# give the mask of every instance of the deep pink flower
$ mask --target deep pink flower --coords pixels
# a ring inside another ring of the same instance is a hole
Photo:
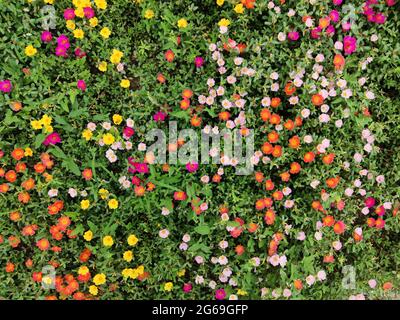
[[[377,13],[375,16],[375,22],[378,24],[384,24],[386,21],[386,16],[381,13]]]
[[[54,132],[47,136],[43,142],[44,145],[48,146],[50,143],[50,145],[54,145],[58,143],[61,143],[61,138],[58,133]]]
[[[145,174],[149,173],[149,168],[147,164],[145,163],[138,163],[136,166],[136,170],[140,173],[145,173]]]
[[[292,31],[288,33],[288,36],[289,40],[293,41],[297,41],[300,37],[300,36],[299,32],[295,31]]]
[[[386,4],[389,6],[394,6],[396,4],[396,0],[386,0]]]
[[[76,57],[80,59],[81,58],[85,57],[86,55],[86,54],[82,49],[78,47],[79,48],[76,48],[74,52]]]
[[[10,80],[2,80],[4,81],[0,81],[0,91],[5,92],[3,93],[7,93],[11,92],[12,88],[12,84]]]
[[[349,36],[345,36],[343,42],[344,47],[344,51],[346,55],[351,54],[356,50],[357,46],[357,42],[356,38]]]
[[[87,87],[85,81],[83,80],[78,80],[77,83],[78,90],[79,88],[81,91],[85,91]]]
[[[129,139],[135,132],[133,128],[127,127],[125,127],[123,131],[123,135],[125,139]]]
[[[186,165],[186,170],[187,168],[188,172],[192,173],[198,170],[199,166],[198,163],[194,163],[188,162]]]
[[[90,19],[94,17],[95,15],[95,14],[94,10],[90,7],[86,7],[82,10],[84,10],[84,14],[87,19]]]
[[[311,38],[314,39],[319,39],[321,34],[322,28],[320,27],[319,27],[312,29],[310,32]]]
[[[154,121],[159,122],[160,122],[164,121],[167,115],[163,112],[161,111],[159,111],[155,113],[153,117]]]
[[[192,288],[192,284],[189,283],[185,283],[183,286],[183,290],[186,294],[187,293],[191,292]]]
[[[141,179],[136,176],[133,176],[132,179],[132,185],[139,186],[141,182]]]
[[[196,67],[198,68],[202,67],[204,63],[204,59],[202,57],[198,56],[196,58],[195,56],[194,62]]]
[[[55,52],[56,56],[68,57],[67,56],[67,49],[65,47],[61,46],[57,46]]]
[[[369,208],[373,207],[375,204],[375,199],[372,197],[367,197],[369,198],[365,199],[365,205]]]
[[[335,27],[333,25],[329,25],[326,29],[326,33],[330,36],[334,35],[335,33]]]
[[[226,293],[224,289],[219,289],[217,290],[216,290],[215,294],[215,298],[218,300],[222,300],[226,297]]]
[[[69,38],[65,35],[63,34],[61,35],[57,38],[57,42],[58,46],[63,47],[67,50],[68,48],[69,50],[70,45]]]
[[[52,38],[52,35],[50,31],[43,31],[41,34],[41,41],[46,43],[51,42]]]
[[[332,0],[333,4],[336,5],[341,5],[343,1],[344,0]]]
[[[70,8],[68,8],[64,10],[64,19],[67,20],[73,20],[75,17],[75,13],[74,9]]]

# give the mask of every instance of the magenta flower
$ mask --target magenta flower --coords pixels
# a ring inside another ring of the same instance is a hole
[[[65,49],[69,49],[70,45],[69,38],[65,35],[64,34],[60,35],[57,39],[57,42],[58,46],[64,47]]]
[[[183,290],[186,294],[187,293],[191,292],[192,288],[192,284],[189,283],[185,283],[183,286]]]
[[[332,35],[336,34],[335,33],[335,29],[333,25],[329,25],[326,29],[326,33],[331,36]]]
[[[85,81],[83,80],[78,80],[77,83],[78,90],[79,88],[81,91],[85,91],[87,87]]]
[[[216,290],[215,294],[215,298],[218,300],[222,300],[226,297],[226,293],[224,289],[219,289],[217,290]]]
[[[339,12],[337,10],[333,10],[329,13],[329,17],[332,22],[337,23],[339,21],[340,17]]]
[[[300,37],[300,36],[299,32],[295,31],[292,31],[288,33],[288,36],[289,40],[293,41],[297,41]]]
[[[188,162],[186,165],[186,170],[187,168],[188,172],[192,173],[198,170],[199,166],[198,163],[194,163]]]
[[[204,63],[204,59],[202,57],[198,56],[196,58],[195,56],[194,62],[196,67],[198,68],[202,67]]]
[[[82,49],[78,47],[79,48],[76,48],[74,52],[76,57],[80,59],[81,58],[85,57],[86,55],[86,54]]]
[[[336,5],[341,5],[343,1],[344,0],[332,0],[333,4]]]
[[[141,182],[140,178],[136,177],[138,176],[133,176],[131,181],[132,183],[132,185],[139,186]]]
[[[47,136],[43,142],[43,143],[45,146],[59,144],[57,143],[61,143],[61,138],[58,133],[54,132]]]
[[[56,56],[68,57],[67,56],[67,49],[65,47],[61,46],[57,46],[55,52]]]
[[[310,32],[311,38],[314,39],[319,39],[321,34],[322,28],[320,27],[319,27],[312,29]]]
[[[345,54],[347,55],[351,54],[356,50],[357,46],[356,42],[357,42],[356,38],[349,36],[345,36],[343,41],[344,49]]]
[[[159,122],[160,122],[164,121],[167,115],[163,112],[161,111],[159,111],[153,115],[153,117],[154,121]]]
[[[389,6],[394,6],[396,4],[396,0],[386,0],[386,4]]]
[[[384,24],[386,21],[386,16],[381,13],[377,13],[375,16],[375,22],[378,24]]]
[[[90,19],[94,17],[95,15],[95,14],[94,10],[90,7],[86,7],[82,10],[84,10],[84,14],[87,19]]]
[[[43,31],[41,34],[41,41],[45,43],[51,42],[52,38],[52,35],[50,31]]]
[[[4,81],[0,81],[0,91],[5,92],[3,93],[7,93],[11,92],[12,88],[12,84],[10,80],[2,80]]]
[[[125,127],[123,131],[123,137],[126,139],[128,139],[132,137],[135,132],[133,128],[127,127]]]
[[[67,20],[73,20],[75,17],[75,13],[74,9],[70,8],[68,8],[64,10],[64,19]]]

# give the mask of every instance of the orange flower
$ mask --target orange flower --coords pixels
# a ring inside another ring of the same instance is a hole
[[[289,147],[293,149],[295,149],[299,148],[300,144],[300,138],[296,135],[289,139]]]
[[[270,143],[276,143],[279,139],[279,134],[275,131],[273,131],[268,134],[268,139]]]
[[[300,172],[301,171],[301,167],[299,163],[295,162],[291,163],[290,167],[290,171],[288,171],[292,174],[296,174]]]
[[[303,286],[302,281],[299,279],[298,279],[294,281],[294,287],[298,290],[302,290]]]
[[[271,101],[271,107],[275,108],[279,107],[279,106],[281,103],[281,99],[278,97],[274,97],[276,98],[272,98]]]
[[[265,205],[263,199],[260,199],[256,201],[255,206],[256,210],[258,210],[259,211],[264,209],[265,207]]]
[[[33,189],[35,186],[35,180],[32,178],[28,178],[30,179],[25,180],[21,185],[24,189],[28,191]]]
[[[14,170],[10,170],[6,172],[5,177],[6,180],[11,183],[15,182],[17,178],[17,175],[15,171]]]
[[[275,146],[274,147],[274,148],[272,152],[273,157],[276,157],[277,158],[281,156],[282,154],[282,147],[278,145],[277,145]]]
[[[15,265],[13,263],[9,262],[7,262],[6,267],[5,269],[7,273],[11,273],[15,271]]]
[[[21,242],[19,238],[15,236],[10,236],[8,239],[8,241],[11,247],[15,248],[19,246],[20,242]]]
[[[43,238],[39,240],[36,243],[36,245],[40,250],[45,251],[49,249],[50,245],[49,241],[47,239]]]
[[[87,181],[91,180],[93,176],[93,173],[91,169],[89,168],[85,168],[82,173],[83,178]]]
[[[278,190],[279,191],[275,191],[272,195],[272,196],[275,200],[279,201],[283,199],[283,195],[284,196],[282,191]]]
[[[286,95],[290,96],[294,94],[296,92],[296,88],[293,84],[292,82],[288,82],[285,87],[284,90],[286,94]]]
[[[18,195],[18,199],[20,202],[25,204],[29,202],[30,200],[30,196],[28,192],[20,192]]]
[[[271,112],[267,109],[262,109],[260,113],[260,116],[263,122],[264,120],[264,122],[268,121],[271,115]]]
[[[158,73],[157,78],[158,81],[163,84],[164,83],[166,82],[166,78],[165,77],[162,73]]]
[[[307,152],[304,156],[303,160],[305,163],[309,163],[313,162],[315,158],[315,154],[312,152]]]
[[[21,215],[20,212],[16,211],[12,211],[14,212],[11,212],[9,216],[10,220],[16,222],[20,220],[21,219]]]
[[[23,234],[21,235],[28,236],[33,236],[35,234],[38,227],[37,225],[29,225],[24,227],[21,233]]]
[[[173,195],[174,200],[181,201],[183,201],[187,199],[187,196],[185,192],[181,191],[177,191],[175,192],[174,193],[174,197]]]
[[[276,125],[280,124],[281,119],[279,115],[277,114],[271,114],[270,120],[270,124]]]
[[[174,59],[175,55],[173,51],[169,49],[169,51],[168,49],[165,53],[165,58],[168,62],[172,62]]]
[[[312,96],[312,102],[314,106],[321,106],[323,104],[324,100],[324,99],[321,94],[316,94]]]
[[[193,91],[189,89],[184,89],[182,93],[182,97],[188,99],[190,99],[193,95]]]
[[[263,199],[264,205],[265,208],[269,208],[272,207],[273,203],[273,202],[272,198],[268,197],[269,198],[265,198]]]
[[[235,248],[235,250],[236,254],[240,256],[241,255],[245,252],[245,249],[243,245],[237,245]]]
[[[263,181],[264,177],[263,173],[261,172],[256,172],[255,175],[255,180],[260,183]]]
[[[138,196],[142,196],[144,195],[146,190],[144,186],[140,185],[134,187],[134,191],[137,197]]]
[[[24,172],[26,169],[26,164],[22,162],[18,162],[15,167],[16,172]]]
[[[63,231],[65,230],[70,226],[71,222],[70,218],[66,216],[61,216],[58,220],[57,227],[61,230],[59,231]]]
[[[336,70],[342,70],[344,68],[345,64],[345,58],[340,54],[336,54],[334,58],[333,63],[335,67]]]
[[[288,130],[290,131],[294,129],[295,125],[294,121],[290,119],[288,120],[284,123],[284,127]]]
[[[272,209],[270,209],[266,211],[264,218],[266,224],[269,225],[273,225],[275,221],[276,216],[275,213]]]
[[[324,18],[320,18],[319,21],[319,27],[323,29],[324,29],[330,25],[330,18],[328,17],[322,17]]]
[[[45,165],[44,164],[40,162],[40,163],[35,164],[34,166],[34,170],[38,173],[43,173],[46,169]]]
[[[248,227],[248,231],[251,233],[253,233],[258,229],[258,225],[255,223],[249,223]]]
[[[340,180],[340,177],[335,177],[337,178],[328,178],[326,181],[326,183],[328,187],[333,189],[334,188],[337,186]]]
[[[344,232],[346,228],[346,226],[343,221],[339,221],[334,224],[333,229],[336,234],[340,234],[344,233]]]
[[[256,0],[241,0],[241,3],[248,9],[253,9],[254,7],[254,3],[255,5]]]
[[[0,184],[0,193],[6,193],[9,189],[9,188],[8,184],[4,183],[2,184]]]
[[[182,99],[184,100],[181,100],[180,104],[180,108],[183,110],[187,110],[190,106],[190,100],[186,98]]]
[[[264,154],[271,154],[273,151],[273,147],[270,143],[266,142],[262,145],[261,150]]]
[[[328,226],[329,227],[333,226],[335,222],[334,218],[330,215],[325,216],[322,220],[324,226]]]
[[[17,148],[12,151],[11,155],[14,159],[18,161],[22,159],[24,156],[24,150],[21,148]]]
[[[328,164],[327,165],[332,163],[334,160],[335,154],[331,153],[329,154],[324,156],[322,160],[324,164]]]
[[[274,189],[274,182],[273,184],[272,180],[268,179],[270,180],[268,180],[265,182],[265,186],[266,190],[271,191]]]
[[[197,116],[198,115],[194,115],[191,119],[190,121],[191,125],[195,127],[199,127],[200,126],[202,122],[202,118]]]
[[[230,113],[227,111],[222,111],[224,112],[220,112],[218,116],[220,120],[225,121],[229,120],[230,116]]]
[[[383,285],[383,289],[386,291],[391,290],[393,288],[393,284],[390,282],[385,282]]]
[[[290,177],[290,173],[286,171],[286,172],[281,173],[280,175],[281,179],[283,182],[287,182],[289,181],[291,176]]]

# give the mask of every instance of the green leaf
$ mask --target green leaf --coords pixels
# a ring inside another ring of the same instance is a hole
[[[194,230],[196,230],[194,231],[202,235],[206,235],[210,233],[210,229],[208,225],[201,225],[197,226]]]

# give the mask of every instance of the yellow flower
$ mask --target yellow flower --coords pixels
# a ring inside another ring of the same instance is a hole
[[[91,285],[89,288],[89,293],[92,295],[96,296],[98,293],[98,289],[95,285]]]
[[[154,16],[154,11],[150,9],[147,9],[144,14],[144,17],[147,19],[152,19]]]
[[[76,28],[76,24],[71,20],[67,20],[66,23],[66,27],[70,30],[74,30]]]
[[[76,16],[82,18],[84,17],[84,11],[82,6],[78,7],[76,7],[78,8],[74,10],[76,11],[74,11]]]
[[[85,129],[82,133],[82,137],[87,140],[87,141],[91,139],[93,135],[92,131],[88,130],[90,129]]]
[[[238,14],[242,14],[244,11],[244,7],[242,3],[239,3],[241,4],[237,4],[234,8],[234,11]]]
[[[237,290],[237,294],[243,296],[247,295],[247,292],[245,290],[239,289]]]
[[[106,0],[96,0],[94,1],[97,8],[100,9],[105,10],[107,8],[107,4]]]
[[[92,17],[94,18],[89,19],[89,23],[91,27],[96,27],[98,24],[98,18],[96,17]]]
[[[45,0],[43,1],[47,4],[54,4],[54,0]]]
[[[93,237],[93,232],[90,230],[89,230],[85,232],[83,236],[83,238],[87,241],[91,241]]]
[[[106,278],[105,274],[101,273],[102,274],[96,274],[93,279],[93,282],[97,285],[101,285],[105,283],[106,282]]]
[[[102,199],[106,199],[109,193],[108,190],[107,190],[103,188],[102,187],[99,191],[100,196]]]
[[[116,64],[120,63],[122,56],[123,58],[123,53],[120,51],[116,49],[113,49],[112,53],[110,57],[110,61],[114,64]]]
[[[173,287],[173,283],[172,282],[168,282],[164,284],[164,290],[170,292],[168,291],[172,291]]]
[[[32,120],[31,123],[32,128],[35,130],[37,130],[42,129],[42,125],[41,121],[36,120]]]
[[[88,267],[86,266],[81,266],[78,270],[78,274],[81,275],[86,275],[89,271]]]
[[[32,156],[33,154],[33,152],[31,148],[27,147],[26,147],[24,151],[24,156]]]
[[[50,276],[45,276],[42,278],[42,282],[47,285],[49,286],[52,285],[53,281],[53,278]]]
[[[46,114],[44,115],[43,115],[40,121],[44,126],[50,126],[52,122],[52,118],[50,117]]]
[[[81,29],[75,29],[74,31],[73,29],[73,34],[75,38],[79,39],[83,39],[84,37],[84,31]]]
[[[110,201],[109,199],[108,206],[111,209],[117,209],[118,207],[118,200],[116,199],[111,199]]]
[[[104,134],[102,138],[104,143],[107,145],[110,145],[114,143],[115,139],[113,135],[109,133],[105,133],[107,134]]]
[[[127,79],[122,79],[120,83],[120,86],[123,88],[129,88],[130,86],[130,81]]]
[[[80,7],[84,8],[87,7],[91,7],[91,1],[89,0],[72,0],[73,5],[76,7]]]
[[[107,236],[103,237],[103,245],[109,247],[111,247],[114,243],[113,238],[110,236]]]
[[[131,250],[127,250],[129,251],[125,251],[123,255],[123,259],[128,262],[130,262],[133,258],[133,254]]]
[[[179,271],[177,272],[179,273],[177,273],[179,277],[181,277],[185,275],[186,271],[187,270],[183,269]]]
[[[90,201],[88,200],[82,200],[81,203],[81,208],[84,210],[88,209],[90,205]]]
[[[216,2],[218,6],[222,6],[223,5],[225,0],[217,0]]]
[[[33,45],[28,45],[25,49],[25,53],[28,57],[32,57],[33,56],[37,53],[37,49],[32,46]]]
[[[53,127],[50,125],[45,125],[45,132],[48,133],[52,133],[53,131]]]
[[[228,19],[222,18],[218,23],[219,26],[224,26],[226,27],[230,25],[230,20]]]
[[[140,276],[141,275],[144,273],[144,267],[145,266],[141,265],[140,266],[136,268],[136,270]]]
[[[128,244],[131,246],[133,246],[137,244],[138,240],[138,238],[133,234],[129,236],[127,240]]]
[[[121,124],[121,123],[123,119],[123,117],[122,116],[118,114],[114,114],[112,118],[114,123],[115,124],[117,125]]]
[[[105,27],[101,29],[100,34],[102,37],[106,39],[109,38],[109,37],[111,33],[110,29],[107,27]]]
[[[177,23],[178,27],[182,29],[187,27],[188,23],[186,19],[182,18],[180,19],[179,19]]]
[[[107,70],[107,62],[105,61],[101,61],[98,66],[98,69],[102,72],[108,71]]]

